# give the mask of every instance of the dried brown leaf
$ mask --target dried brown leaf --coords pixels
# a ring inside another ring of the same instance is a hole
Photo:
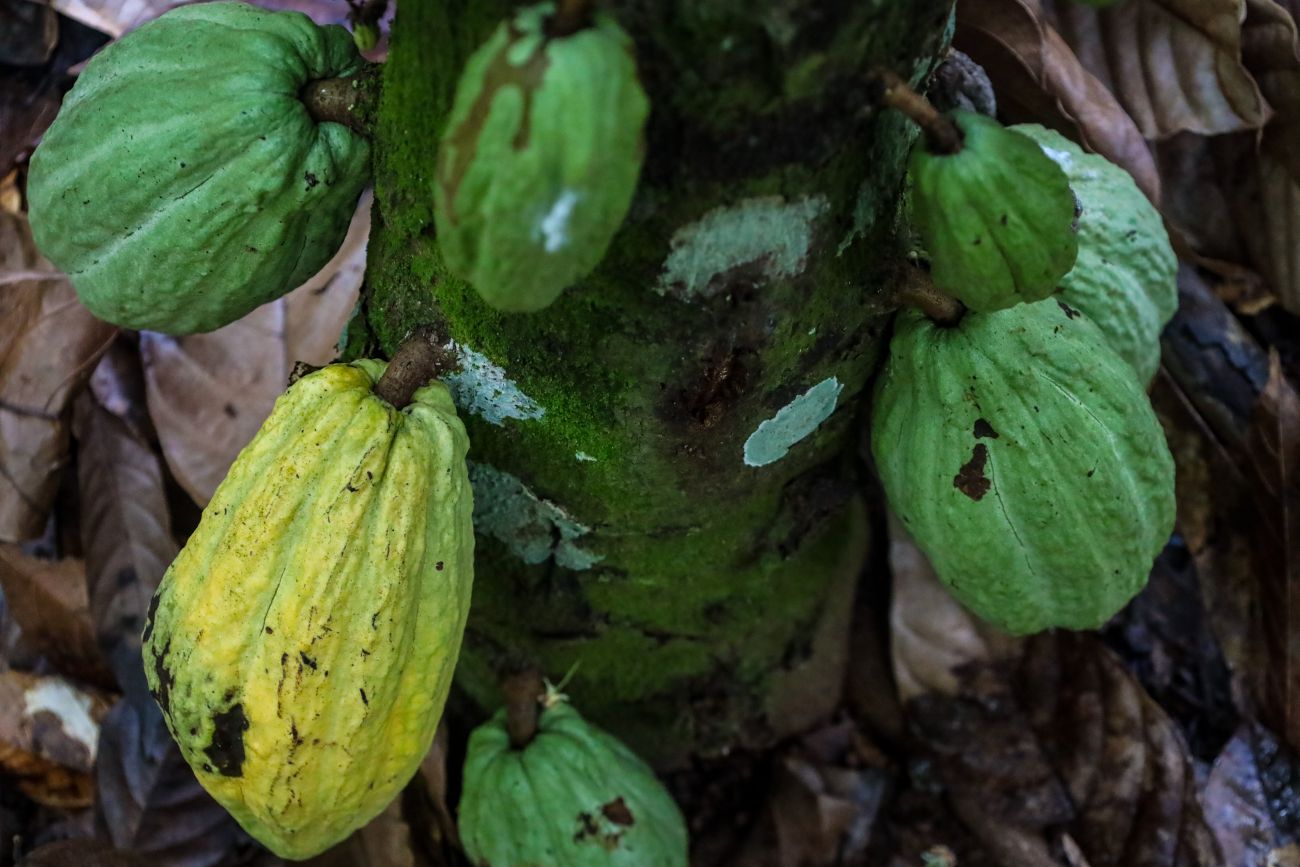
[[[77,300],[70,283],[36,252],[25,217],[0,210],[0,541],[22,541],[41,534],[67,457],[68,433],[64,413],[73,397],[83,388],[101,354],[105,351],[117,330],[93,317]]]
[[[1258,527],[1254,537],[1265,569],[1260,576],[1263,621],[1270,662],[1268,674],[1282,694],[1282,709],[1287,724],[1283,732],[1292,744],[1300,744],[1300,396],[1285,376],[1275,349],[1269,356],[1269,379],[1253,411],[1252,425],[1246,437],[1245,454],[1254,473],[1251,483],[1257,503]]]
[[[1263,127],[1268,111],[1255,81],[1242,63],[1242,0],[1130,0],[1103,9],[1065,0],[1042,0],[1049,19],[1084,66],[1113,93],[1147,139],[1160,139],[1184,131],[1210,135]]]
[[[445,720],[439,724],[433,743],[407,790],[405,801],[405,813],[411,829],[414,848],[431,855],[432,867],[453,867],[458,864],[457,855],[460,845],[454,816],[448,802],[448,759],[449,735]]]
[[[373,820],[355,832],[344,841],[321,854],[305,862],[305,867],[416,867],[417,863],[411,840],[411,830],[402,814],[402,798],[397,798]]]
[[[1286,122],[1275,121],[1266,129],[1252,165],[1256,174],[1253,182],[1239,188],[1236,212],[1243,221],[1243,228],[1253,264],[1264,274],[1284,308],[1292,312],[1300,312],[1300,151],[1300,122],[1295,122],[1294,115]]]
[[[47,62],[53,53],[58,37],[58,17],[49,7],[28,3],[8,3],[0,6],[0,64],[12,66],[40,66]]]
[[[1247,11],[1241,37],[1243,62],[1257,81],[1263,95],[1279,115],[1294,117],[1294,112],[1300,109],[1300,42],[1297,38],[1297,28],[1291,12],[1274,0],[1245,0]]]
[[[60,677],[31,675],[15,671],[0,672],[0,770],[17,777],[24,793],[37,802],[50,806],[68,808],[89,806],[94,790],[90,778],[95,762],[100,721],[108,710],[108,703],[100,694],[81,689]]]
[[[317,276],[285,297],[262,306],[240,320],[214,332],[177,338],[147,332],[140,335],[150,411],[169,467],[178,482],[201,506],[206,504],[240,450],[252,438],[287,385],[296,361],[320,366],[334,359],[337,340],[355,307],[364,272],[370,196],[363,196],[342,248]]]
[[[83,538],[92,615],[99,640],[123,689],[130,691],[144,679],[140,663],[141,636],[151,597],[178,548],[171,535],[160,460],[148,445],[134,437],[125,422],[103,409],[87,392],[75,403],[73,427],[78,441],[78,471],[81,497]]]
[[[104,720],[99,745],[100,756],[94,773],[97,787],[96,820],[98,835],[120,848],[146,855],[150,864],[166,864],[170,867],[209,867],[238,860],[232,856],[253,846],[229,815],[201,787],[175,745],[156,706],[147,694],[118,701]]]
[[[1201,797],[1208,823],[1223,851],[1225,867],[1251,867],[1268,863],[1270,852],[1295,841],[1300,830],[1300,796],[1293,784],[1298,771],[1293,756],[1264,729],[1257,725],[1242,725],[1216,759],[1203,786]]]
[[[64,675],[109,689],[114,685],[114,679],[97,645],[89,611],[84,562],[74,559],[51,561],[28,556],[16,545],[0,544],[0,585],[12,616],[22,629],[25,641],[34,650],[44,656]]]
[[[1239,705],[1253,709],[1279,731],[1285,728],[1285,692],[1281,677],[1275,677],[1272,653],[1261,619],[1260,591],[1267,579],[1266,553],[1252,538],[1262,530],[1252,470],[1244,453],[1254,411],[1269,378],[1268,358],[1248,332],[1195,272],[1185,266],[1179,273],[1180,308],[1164,332],[1162,369],[1152,399],[1166,425],[1167,438],[1176,463],[1179,528],[1195,563],[1210,628],[1227,659]]]
[[[1055,129],[1126,169],[1151,201],[1160,202],[1160,181],[1153,159],[1137,126],[1102,82],[1085,69],[1056,31],[1044,22],[1037,0],[959,0],[956,44],[987,70],[997,91],[1000,115],[1010,122],[1036,122]]]
[[[945,645],[941,630],[928,631],[926,642],[896,645],[909,658],[895,661],[896,667],[930,674],[924,679],[913,676],[913,687],[933,683],[938,688],[913,694],[906,706],[914,727],[933,756],[953,804],[963,821],[1004,865],[1045,865],[1053,863],[1049,843],[1063,844],[1054,835],[1063,828],[1092,867],[1220,864],[1217,849],[1202,817],[1185,748],[1177,729],[1116,659],[1093,636],[1049,633],[1024,641],[986,640],[982,646],[973,640],[971,629],[956,627],[952,646]],[[919,624],[943,603],[934,593],[896,592],[895,624]],[[891,546],[893,569],[913,572],[898,580],[924,585],[933,578],[907,541],[896,536]],[[926,665],[915,658],[924,652],[939,661]]]

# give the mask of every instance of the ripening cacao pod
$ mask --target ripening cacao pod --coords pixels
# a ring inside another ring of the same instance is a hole
[[[407,782],[430,746],[452,678],[470,602],[473,568],[472,500],[466,465],[467,437],[445,386],[435,382],[416,391],[408,407],[396,409],[371,391],[386,365],[365,360],[325,367],[300,379],[280,397],[265,424],[238,457],[158,589],[144,634],[146,676],[172,733],[200,782],[252,835],[282,857],[304,858],[323,850],[378,814]]]
[[[464,849],[473,864],[497,867],[687,867],[687,829],[676,804],[648,766],[618,739],[584,720],[571,706],[559,702],[541,713],[535,738],[520,750],[511,746],[504,710],[470,734],[458,823]]]
[[[967,312],[957,325],[943,328],[916,311],[900,313],[874,401],[871,445],[889,503],[954,595],[983,619],[1020,635],[1052,627],[1095,628],[1116,613],[1145,583],[1153,560],[1168,539],[1174,520],[1173,463],[1160,426],[1137,378],[1086,315],[1055,298],[990,313]]]
[[[977,311],[992,311],[1050,296],[1074,264],[1076,254],[1075,199],[1064,172],[1038,148],[1036,142],[982,115],[958,110],[950,114],[964,137],[957,153],[931,153],[925,140],[917,141],[909,163],[911,218],[930,259],[933,284]]]
[[[176,8],[109,45],[89,62],[33,156],[28,184],[32,232],[41,251],[70,277],[82,302],[99,318],[124,327],[179,334],[216,329],[301,284],[321,268],[339,248],[369,172],[369,142],[342,124],[315,122],[298,95],[310,81],[352,75],[364,65],[347,31],[337,26],[321,27],[299,12],[273,12],[237,2],[213,2]]]
[[[489,305],[507,312],[542,310],[599,263],[630,206],[643,158],[643,130],[649,103],[638,81],[631,40],[610,16],[597,12],[589,26],[567,35],[548,34],[554,4],[545,3],[523,9],[472,55],[461,75],[447,129],[439,148],[434,194],[438,240],[447,269],[472,285]]]
[[[1177,261],[1161,217],[1128,172],[1100,156],[1088,153],[1061,134],[1033,123],[1010,128],[1037,141],[1045,154],[1054,160],[1066,174],[1080,205],[1077,260],[1072,271],[1060,282],[1062,299],[1085,313],[1101,329],[1117,352],[1131,364],[1143,384],[1152,381],[1160,361],[1160,333],[1178,308]]]

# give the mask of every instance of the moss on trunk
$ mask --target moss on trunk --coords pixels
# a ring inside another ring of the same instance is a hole
[[[762,745],[834,705],[844,616],[867,545],[853,479],[864,388],[882,349],[881,291],[898,256],[894,238],[896,208],[910,132],[902,120],[870,111],[865,71],[879,63],[910,75],[924,68],[944,40],[949,2],[678,2],[614,0],[607,5],[637,42],[639,67],[652,104],[644,172],[630,215],[598,270],[541,314],[499,315],[443,270],[434,241],[431,183],[438,139],[461,63],[510,9],[498,0],[415,2],[401,4],[378,119],[376,201],[366,318],[388,352],[416,325],[435,323],[459,344],[463,368],[451,380],[472,436],[479,550],[474,607],[458,680],[474,701],[494,706],[500,672],[527,662],[555,677],[581,663],[568,691],[586,714],[618,731],[662,763],[742,745]]]

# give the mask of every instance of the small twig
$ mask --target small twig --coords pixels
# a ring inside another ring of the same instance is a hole
[[[886,69],[878,69],[873,72],[873,77],[881,89],[879,101],[883,104],[902,112],[920,127],[926,138],[927,147],[933,153],[952,154],[961,151],[963,138],[961,131],[952,118],[940,112],[922,95],[913,89],[898,74]]]
[[[308,82],[301,90],[300,97],[312,118],[317,122],[332,122],[345,125],[361,135],[370,137],[373,118],[377,109],[382,65],[371,64],[350,77],[320,79]]]
[[[535,669],[529,669],[506,677],[502,687],[505,701],[505,722],[511,745],[514,749],[521,749],[527,746],[536,735],[540,708],[540,702],[545,692],[545,688],[540,672]]]
[[[916,267],[908,267],[901,276],[902,284],[895,292],[895,298],[898,303],[918,308],[939,325],[948,326],[956,325],[965,314],[966,308],[961,302],[937,289],[930,279],[928,272]]]
[[[457,364],[455,356],[443,346],[434,329],[430,327],[418,328],[399,348],[373,390],[375,394],[399,410],[409,404],[416,390],[425,385],[440,375],[456,368]]]
[[[556,11],[547,24],[547,35],[553,38],[558,38],[570,35],[590,26],[592,22],[594,0],[558,0]]]

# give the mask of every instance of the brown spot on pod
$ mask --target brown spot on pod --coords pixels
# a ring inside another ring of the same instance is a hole
[[[987,461],[988,451],[986,445],[980,443],[975,446],[970,460],[963,465],[953,480],[954,487],[958,488],[961,492],[975,501],[980,501],[990,488],[991,484],[984,472]]]
[[[243,734],[249,727],[249,722],[242,708],[242,703],[236,703],[225,711],[215,713],[212,718],[214,727],[211,741],[204,753],[218,772],[225,776],[232,777],[241,776],[245,754]]]

